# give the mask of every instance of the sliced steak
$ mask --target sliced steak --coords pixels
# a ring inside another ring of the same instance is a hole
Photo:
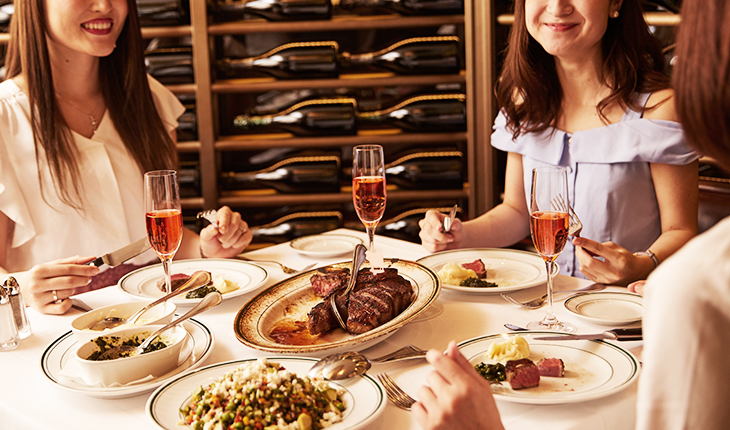
[[[331,268],[320,268],[316,273],[311,276],[310,281],[315,294],[320,297],[325,297],[329,295],[331,291],[337,290],[341,288],[345,288],[349,280],[350,274],[350,270],[347,268],[338,269],[329,267]]]
[[[486,278],[487,273],[486,272],[486,268],[484,264],[480,258],[470,263],[464,263],[460,265],[465,269],[469,269],[474,271],[480,279]]]
[[[313,307],[308,314],[307,324],[310,334],[315,335],[323,334],[340,327],[336,318],[332,311],[329,298],[325,298],[323,301]],[[347,308],[345,298],[336,297],[336,303],[341,316],[343,317],[343,321],[347,321]]]
[[[363,333],[381,325],[393,319],[409,306],[412,300],[412,287],[409,281],[399,275],[396,269],[388,268],[382,272],[375,274],[368,269],[361,270],[358,275],[358,281],[350,296],[348,307],[348,316],[347,325],[349,333],[358,334]]]
[[[540,373],[537,366],[528,358],[517,360],[511,360],[506,363],[506,377],[512,388],[515,390],[534,387],[539,385],[540,377]]]
[[[543,358],[536,363],[539,370],[540,376],[547,377],[564,377],[564,363],[562,359],[556,358]]]

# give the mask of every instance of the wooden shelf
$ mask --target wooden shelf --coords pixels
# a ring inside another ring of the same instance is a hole
[[[347,204],[352,202],[352,194],[343,192],[341,193],[315,194],[280,194],[262,195],[238,196],[221,196],[218,200],[221,205],[236,206],[250,206],[254,207],[298,204],[326,204],[330,203],[343,204]],[[396,202],[414,200],[463,199],[468,198],[468,192],[465,190],[400,190],[388,191],[388,202]]]
[[[338,88],[342,87],[359,88],[379,87],[386,86],[417,85],[423,86],[447,83],[466,83],[465,74],[441,75],[426,75],[408,76],[394,75],[387,73],[374,78],[372,74],[362,78],[344,77],[337,79],[286,80],[278,80],[265,78],[258,80],[229,80],[219,81],[211,84],[211,90],[216,93],[256,93],[274,90],[292,90],[304,88],[317,89]]]
[[[681,20],[680,14],[674,14],[666,12],[646,12],[644,15],[645,19],[649,25],[658,26],[675,26],[679,24]],[[497,17],[497,23],[504,25],[511,25],[514,21],[514,16],[511,14],[504,14]]]
[[[286,134],[280,134],[268,136],[230,136],[222,137],[214,144],[217,151],[227,151],[263,149],[274,147],[287,147],[304,148],[308,147],[335,148],[366,144],[396,145],[397,144],[427,144],[461,142],[468,140],[466,132],[442,133],[404,133],[393,130],[390,134],[361,132],[355,136],[302,137],[295,138]]]
[[[148,39],[159,37],[181,37],[188,36],[192,35],[192,26],[176,26],[154,27],[142,27],[141,30],[143,38]]]
[[[311,32],[334,31],[351,31],[373,29],[394,29],[414,27],[440,26],[448,24],[459,25],[464,25],[464,16],[460,15],[406,17],[398,15],[379,15],[377,16],[336,16],[329,20],[278,22],[271,22],[264,20],[249,20],[212,24],[208,26],[208,33],[213,36],[234,35],[253,33]]]

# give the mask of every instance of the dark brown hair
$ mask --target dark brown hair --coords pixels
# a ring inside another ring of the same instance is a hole
[[[730,25],[730,6],[726,0],[708,0],[698,1],[686,0],[682,8],[682,19],[679,29],[676,52],[677,60],[673,72],[673,81],[676,92],[676,102],[678,115],[690,143],[702,152],[714,158],[726,169],[730,169]]]
[[[495,92],[499,106],[505,110],[509,127],[516,139],[521,133],[540,132],[556,124],[562,107],[563,92],[558,78],[553,56],[547,53],[543,48],[528,32],[525,20],[525,0],[517,0],[515,4],[514,21],[510,34],[505,62]],[[664,59],[659,42],[652,36],[643,17],[642,10],[638,0],[624,0],[618,17],[609,19],[608,26],[602,42],[603,60],[603,82],[611,88],[611,93],[597,105],[597,109],[601,118],[606,121],[604,110],[615,102],[643,113],[644,107],[637,104],[633,99],[635,92],[651,92],[669,87],[669,79],[664,72]]]
[[[83,209],[82,187],[79,176],[78,151],[70,130],[60,111],[56,100],[46,39],[47,27],[45,20],[45,0],[15,0],[10,30],[11,37],[6,56],[6,79],[23,74],[27,80],[31,123],[36,151],[36,163],[40,166],[40,147],[45,151],[45,157],[50,169],[56,191],[63,202],[79,210]],[[177,156],[174,145],[156,109],[147,79],[139,21],[135,0],[127,0],[128,15],[113,52],[109,56],[100,58],[100,84],[107,109],[116,130],[142,171],[174,167]]]

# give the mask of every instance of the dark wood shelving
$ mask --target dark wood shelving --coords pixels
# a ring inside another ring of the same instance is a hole
[[[352,203],[352,193],[344,192],[340,193],[314,194],[265,194],[225,196],[219,197],[218,201],[220,205],[237,206],[250,206],[254,207],[298,204],[325,204],[332,203],[341,204]],[[447,199],[464,199],[468,198],[469,194],[467,190],[457,190],[398,190],[388,191],[388,202]]]

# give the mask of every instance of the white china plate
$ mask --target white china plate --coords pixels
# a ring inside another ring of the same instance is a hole
[[[306,354],[315,356],[343,351],[357,351],[369,347],[393,334],[401,327],[421,315],[438,297],[440,290],[440,284],[436,275],[430,269],[416,262],[397,259],[385,259],[386,266],[396,268],[401,276],[410,281],[413,287],[415,296],[410,306],[393,319],[380,326],[359,335],[351,335],[339,328],[313,339],[306,329],[304,345],[293,345],[276,342],[270,335],[272,329],[276,326],[302,321],[306,324],[308,311],[324,299],[314,295],[309,278],[318,270],[330,267],[335,268],[351,267],[351,261],[334,264],[323,268],[315,269],[292,276],[270,287],[253,298],[240,309],[234,321],[234,331],[238,340],[249,347],[277,354]],[[362,267],[370,266],[367,262]]]
[[[315,257],[332,257],[352,252],[357,244],[361,244],[364,242],[359,238],[345,235],[327,234],[322,234],[318,235],[314,235],[297,238],[290,242],[290,246],[299,253],[306,256]]]
[[[470,263],[477,259],[481,259],[487,269],[487,281],[498,283],[497,287],[474,288],[442,283],[443,288],[473,294],[494,294],[515,291],[532,287],[543,284],[547,281],[547,273],[544,261],[538,254],[518,250],[506,249],[475,248],[444,251],[436,253],[422,258],[417,261],[437,273],[448,263],[453,262],[459,264]]]
[[[200,386],[206,386],[222,375],[232,370],[238,365],[256,359],[247,359],[213,364],[189,373],[179,376],[160,387],[149,397],[146,407],[147,414],[158,427],[165,429],[190,429],[186,426],[181,424],[182,415],[179,410],[190,402],[192,392]],[[366,375],[339,383],[331,382],[333,386],[338,385],[345,390],[343,400],[346,406],[344,413],[343,420],[327,428],[333,430],[352,430],[365,427],[381,414],[386,404],[384,390],[373,378]],[[304,376],[311,367],[317,360],[312,358],[294,357],[268,357],[269,361],[282,364],[287,370]]]
[[[638,379],[640,368],[638,360],[628,351],[611,343],[598,340],[548,341],[535,340],[534,336],[561,335],[570,336],[570,334],[551,332],[519,332],[484,336],[465,341],[459,344],[459,348],[473,366],[481,362],[494,363],[487,358],[486,352],[492,343],[517,334],[525,338],[530,346],[530,359],[535,362],[542,358],[561,358],[565,365],[565,378],[541,377],[538,387],[517,390],[513,390],[506,381],[500,385],[492,384],[492,390],[496,399],[515,403],[532,404],[563,404],[592,400],[611,395],[628,387]]]
[[[586,321],[601,325],[619,325],[632,323],[641,320],[643,315],[643,299],[640,295],[631,293],[611,292],[598,292],[594,293],[584,293],[576,295],[566,300],[564,304],[566,309]]]
[[[209,259],[195,259],[172,261],[171,274],[182,273],[190,275],[196,271],[202,270],[209,271],[213,279],[219,275],[223,275],[224,279],[234,282],[238,285],[238,289],[223,294],[224,300],[253,291],[265,283],[269,276],[265,269],[254,263],[228,259]],[[163,296],[164,292],[157,287],[157,282],[164,278],[164,272],[161,264],[139,268],[122,277],[118,284],[122,292],[138,299],[155,299]],[[169,300],[177,305],[192,306],[200,302],[201,298],[188,299],[181,295]]]
[[[41,367],[46,377],[60,388],[70,391],[85,394],[93,397],[110,399],[131,397],[151,391],[160,385],[184,372],[201,366],[213,350],[214,338],[213,333],[202,323],[194,319],[190,319],[182,323],[190,335],[180,354],[189,356],[178,368],[162,376],[134,385],[114,387],[91,387],[81,382],[77,382],[61,375],[61,372],[80,345],[71,331],[63,335],[50,344],[43,354],[41,360]]]

